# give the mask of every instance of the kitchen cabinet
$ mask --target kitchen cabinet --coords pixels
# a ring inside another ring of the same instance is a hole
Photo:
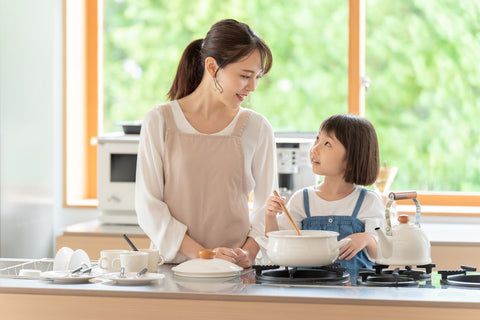
[[[88,222],[70,226],[64,231],[62,235],[56,237],[55,252],[64,247],[69,247],[74,250],[79,249],[83,249],[89,256],[91,260],[98,260],[100,257],[100,251],[106,249],[124,249],[131,250],[131,248],[124,239],[122,235],[127,234],[131,241],[138,249],[143,248],[149,248],[150,244],[150,240],[143,232],[140,227],[131,225],[118,226],[101,225],[99,221],[96,220]]]

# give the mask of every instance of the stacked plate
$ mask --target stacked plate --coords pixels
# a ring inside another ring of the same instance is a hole
[[[222,259],[215,259],[195,259],[189,260],[174,267],[172,269],[175,275],[185,277],[234,277],[239,275],[243,268],[237,265]]]

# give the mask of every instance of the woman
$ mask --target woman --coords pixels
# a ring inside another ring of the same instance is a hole
[[[155,245],[168,261],[176,263],[198,257],[198,252],[203,249],[215,249],[216,257],[227,260],[245,268],[251,266],[260,248],[253,238],[264,233],[263,214],[264,206],[276,183],[275,160],[275,146],[272,128],[266,119],[257,113],[240,107],[241,102],[256,89],[259,79],[270,71],[272,63],[272,55],[268,45],[245,24],[229,19],[216,22],[204,38],[191,42],[185,50],[180,61],[174,81],[168,95],[171,101],[150,110],[143,119],[138,156],[135,201],[139,224]],[[249,215],[248,198],[252,189],[254,193],[253,213]]]

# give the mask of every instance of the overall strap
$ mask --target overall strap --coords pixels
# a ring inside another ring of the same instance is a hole
[[[173,132],[177,130],[173,114],[170,104],[165,104],[167,105],[162,106],[163,115],[165,120],[166,131],[173,131]]]
[[[361,192],[359,196],[353,212],[352,215],[353,218],[356,218],[360,209],[366,194],[367,190],[366,188],[362,188]]]
[[[251,111],[247,109],[243,110],[240,110],[241,113],[240,114],[234,129],[232,135],[235,136],[241,137],[250,117],[251,113]]]
[[[303,195],[304,207],[307,218],[311,216],[309,206],[308,188],[304,188],[303,191]]]

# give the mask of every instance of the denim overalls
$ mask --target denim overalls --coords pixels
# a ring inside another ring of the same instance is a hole
[[[365,230],[365,226],[357,217],[359,211],[363,202],[367,189],[363,188],[362,189],[353,212],[351,216],[336,216],[332,215],[328,216],[311,216],[309,207],[308,188],[303,189],[304,207],[307,217],[302,222],[302,230],[321,230],[334,231],[339,233],[338,240],[342,239],[350,234],[364,232]],[[372,268],[373,264],[367,257],[363,249],[350,260],[337,260],[346,270],[351,276],[357,275],[360,268]]]

